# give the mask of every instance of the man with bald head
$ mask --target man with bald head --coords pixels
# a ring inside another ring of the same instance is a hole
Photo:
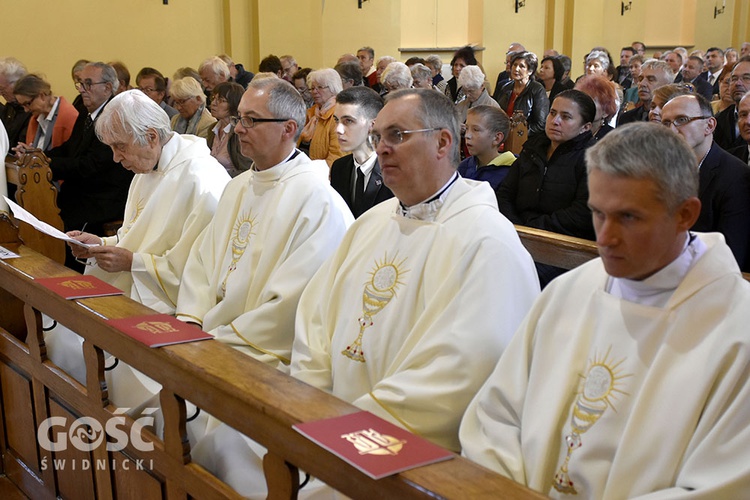
[[[693,151],[696,158],[696,164],[700,174],[700,185],[699,196],[701,203],[700,215],[692,229],[701,232],[719,232],[723,234],[742,271],[750,271],[750,169],[738,159],[725,151],[714,142],[713,136],[716,120],[711,114],[711,104],[701,95],[681,95],[670,100],[663,106],[661,114],[662,124],[679,134]]]

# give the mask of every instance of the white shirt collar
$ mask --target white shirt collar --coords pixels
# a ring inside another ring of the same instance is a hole
[[[440,209],[443,205],[448,194],[459,176],[456,171],[451,178],[433,195],[424,201],[408,207],[399,202],[399,212],[403,217],[431,222],[434,221]]]
[[[374,167],[375,162],[377,158],[376,152],[372,152],[371,154],[365,162],[361,164],[359,164],[354,156],[352,156],[353,161],[355,166],[355,168],[359,168],[365,176],[367,178],[370,174]]]

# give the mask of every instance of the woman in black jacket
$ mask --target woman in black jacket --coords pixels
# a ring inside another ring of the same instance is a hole
[[[478,65],[473,48],[469,46],[465,46],[455,52],[451,62],[452,78],[447,81],[444,93],[455,105],[465,99],[465,95],[458,84],[458,77],[464,67],[471,65]]]
[[[550,104],[558,94],[565,90],[572,89],[574,84],[570,79],[564,84],[562,81],[565,71],[562,63],[558,57],[554,56],[547,56],[542,59],[537,75],[537,79],[545,88]]]
[[[549,110],[549,103],[544,86],[538,82],[534,80],[533,76],[537,69],[538,61],[536,55],[530,52],[521,52],[512,57],[511,68],[511,81],[504,85],[497,101],[508,116],[512,118],[514,112],[522,112],[527,121],[530,137],[540,134],[544,131],[546,117]]]
[[[545,133],[530,137],[524,145],[520,154],[496,192],[500,211],[513,223],[591,240],[595,239],[591,215],[587,202],[588,198],[587,177],[584,156],[586,148],[594,143],[590,130],[596,114],[596,105],[589,96],[578,90],[566,90],[557,95],[546,120]],[[560,273],[538,264],[540,279],[543,285]]]

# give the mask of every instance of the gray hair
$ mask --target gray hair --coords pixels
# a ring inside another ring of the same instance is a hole
[[[389,64],[393,62],[396,62],[396,59],[394,57],[386,55],[381,57],[377,60],[376,66],[380,64],[382,62],[386,62]]]
[[[587,55],[585,62],[587,66],[592,60],[598,60],[604,70],[608,69],[610,65],[610,59],[606,52],[595,50]]]
[[[164,144],[172,134],[169,118],[165,111],[149,97],[139,90],[135,89],[126,91],[114,97],[104,109],[96,121],[95,130],[98,138],[105,144],[110,144],[128,139],[138,146],[146,146],[148,142],[146,137],[148,129],[154,129],[157,133],[160,143]]]
[[[419,96],[420,103],[416,110],[417,117],[422,123],[421,128],[432,128],[448,130],[452,134],[453,142],[451,156],[453,166],[457,167],[460,160],[459,152],[461,139],[458,114],[452,101],[442,93],[429,89],[404,89],[386,94],[386,103],[412,95]]]
[[[412,88],[413,80],[410,69],[404,63],[398,62],[390,62],[381,75],[381,82],[384,86],[388,84],[395,84],[400,89]]]
[[[297,90],[287,81],[277,78],[263,78],[261,79],[253,79],[248,86],[248,90],[264,91],[268,93],[267,107],[273,118],[289,119],[295,121],[297,125],[297,131],[295,136],[295,140],[298,138],[305,124],[307,108],[303,99]],[[334,70],[328,69],[338,75]]]
[[[202,103],[204,100],[204,94],[203,89],[198,81],[192,77],[185,77],[174,81],[171,87],[171,91],[170,92],[173,98],[178,99],[188,99],[196,96]]]
[[[114,93],[118,90],[119,86],[119,79],[117,74],[115,70],[111,65],[101,62],[90,62],[84,66],[97,68],[101,70],[101,77],[103,82],[110,83],[112,86],[112,92]]]
[[[27,69],[23,63],[14,57],[8,57],[0,59],[0,73],[7,81],[11,86],[28,73]]]
[[[438,55],[432,54],[425,58],[425,64],[430,68],[436,71],[440,72],[442,68],[442,64],[443,64],[441,59]]]
[[[485,76],[481,69],[476,65],[469,65],[464,67],[458,78],[458,83],[459,87],[464,87],[468,89],[477,89],[481,88],[485,80]]]
[[[202,62],[198,69],[199,73],[202,71],[207,70],[218,76],[220,76],[227,80],[229,79],[230,75],[228,64],[223,60],[219,57],[215,56],[207,59]]]
[[[343,90],[343,85],[341,77],[335,69],[331,68],[325,68],[311,71],[307,77],[308,87],[312,87],[314,82],[320,86],[327,86],[331,92],[335,95]]]
[[[295,59],[292,55],[284,55],[280,57],[280,61],[286,61],[292,66],[297,65],[297,63]]]
[[[658,124],[645,122],[640,122],[618,127],[586,151],[587,173],[595,169],[607,174],[620,177],[653,180],[659,191],[658,197],[671,213],[687,199],[698,195],[698,183],[699,176],[694,153],[684,140],[677,134]]]
[[[429,81],[430,85],[432,85],[432,72],[430,68],[423,64],[418,63],[411,67],[411,74],[414,81]]]
[[[667,62],[655,59],[648,59],[642,64],[641,71],[646,70],[662,71],[664,78],[669,83],[673,82],[675,75],[669,64]]]

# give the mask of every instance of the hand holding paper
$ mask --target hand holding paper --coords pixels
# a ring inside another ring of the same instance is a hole
[[[3,196],[4,199],[10,207],[14,217],[19,220],[27,223],[39,231],[43,233],[58,239],[88,248],[94,246],[98,246],[98,244],[87,244],[70,237],[61,231],[50,225],[39,220],[33,215],[5,196]]]

